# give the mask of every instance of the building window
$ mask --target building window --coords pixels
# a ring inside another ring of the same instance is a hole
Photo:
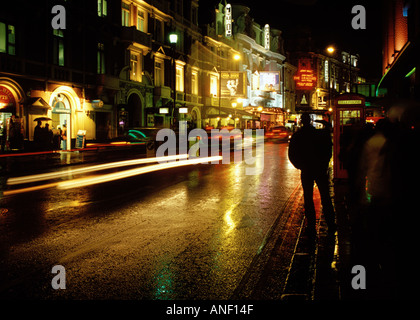
[[[163,86],[164,84],[164,63],[162,59],[157,59],[156,57],[155,64],[154,72],[155,80],[155,86]]]
[[[160,20],[156,19],[155,22],[155,37],[157,41],[162,42],[164,37],[163,32],[164,28],[163,27],[163,22]]]
[[[181,65],[177,64],[176,67],[176,91],[183,92],[184,90],[184,67]]]
[[[65,59],[64,50],[64,34],[62,30],[60,29],[54,29],[53,32],[53,63],[60,66],[64,66]]]
[[[198,25],[198,8],[196,7],[192,7],[192,22],[194,25]]]
[[[102,43],[98,43],[97,52],[97,73],[100,74],[105,74],[105,59],[104,44]]]
[[[139,31],[146,32],[146,25],[145,16],[145,12],[138,10],[137,21],[137,28]]]
[[[9,25],[0,22],[0,52],[5,53],[7,53],[11,55],[15,55],[16,54],[15,41],[15,28],[13,25]]]
[[[107,0],[97,0],[97,4],[98,14],[99,17],[103,17],[107,16]]]
[[[197,71],[193,71],[192,73],[191,84],[191,93],[194,95],[198,95],[198,73]]]
[[[142,78],[141,58],[141,56],[139,52],[130,51],[130,65],[131,69],[130,74],[130,79],[134,81],[138,81],[141,82]]]
[[[129,26],[130,10],[130,6],[127,4],[123,2],[122,3],[122,26],[126,26],[127,27]]]
[[[210,75],[210,95],[214,97],[217,97],[218,95],[218,77],[214,75]]]

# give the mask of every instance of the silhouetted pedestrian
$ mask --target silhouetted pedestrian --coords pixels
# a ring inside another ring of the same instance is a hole
[[[37,125],[34,130],[34,137],[35,149],[40,150],[42,147],[42,138],[43,134],[42,121],[38,120]]]
[[[49,129],[49,124],[47,123],[45,124],[44,133],[44,139],[45,149],[48,150],[52,150],[53,140],[53,134],[52,130]]]
[[[316,182],[320,193],[323,213],[330,232],[334,232],[336,228],[335,221],[335,215],[329,191],[329,177],[328,172],[329,164],[332,154],[332,144],[329,126],[323,129],[315,129],[311,124],[311,119],[309,113],[304,113],[301,117],[301,122],[303,127],[293,134],[289,146],[289,159],[296,168],[301,170],[301,178],[304,195],[304,204],[305,214],[307,221],[307,227],[310,232],[314,232],[316,223],[316,215],[313,197],[313,192],[314,182]]]

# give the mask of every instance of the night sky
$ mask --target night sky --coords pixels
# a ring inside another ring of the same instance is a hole
[[[268,23],[271,27],[282,30],[286,42],[285,45],[287,50],[288,37],[300,30],[305,30],[310,32],[317,48],[324,48],[331,44],[344,51],[360,54],[360,59],[361,74],[370,79],[377,79],[381,77],[382,43],[382,26],[380,2],[363,0],[350,0],[346,1],[336,0],[264,0],[260,1],[250,0],[231,1],[231,3],[247,5],[251,9],[250,14],[260,26]],[[354,5],[363,5],[366,9],[366,30],[354,30],[350,24],[355,15],[350,12]],[[201,0],[200,5],[200,23],[206,23],[206,17],[203,13],[216,5],[220,0]]]

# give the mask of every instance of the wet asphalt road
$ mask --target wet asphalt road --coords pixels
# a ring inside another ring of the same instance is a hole
[[[93,186],[64,190],[53,188],[6,197],[1,200],[0,231],[0,298],[59,299],[208,299],[222,300],[230,298],[244,276],[253,259],[266,240],[266,236],[279,214],[280,210],[299,183],[299,172],[289,163],[287,155],[288,143],[266,143],[263,161],[264,171],[258,175],[245,175],[246,162],[212,165],[199,165],[162,171]],[[51,272],[54,265],[62,265],[66,272],[66,290],[54,290],[50,284],[54,276]],[[257,160],[257,165],[261,166],[263,162]]]

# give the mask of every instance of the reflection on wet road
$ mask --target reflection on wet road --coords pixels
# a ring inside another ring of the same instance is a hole
[[[53,188],[5,197],[0,204],[2,211],[0,218],[0,297],[7,297],[94,299],[228,299],[238,285],[279,213],[280,209],[299,182],[299,171],[293,168],[287,158],[287,144],[274,144],[266,143],[265,148],[263,173],[256,175],[245,175],[246,162],[214,165],[198,165],[180,168],[174,168],[92,186],[78,187],[68,190]],[[67,281],[66,290],[55,290],[51,288],[51,270],[54,265],[65,266]],[[256,165],[262,165],[257,158]]]

